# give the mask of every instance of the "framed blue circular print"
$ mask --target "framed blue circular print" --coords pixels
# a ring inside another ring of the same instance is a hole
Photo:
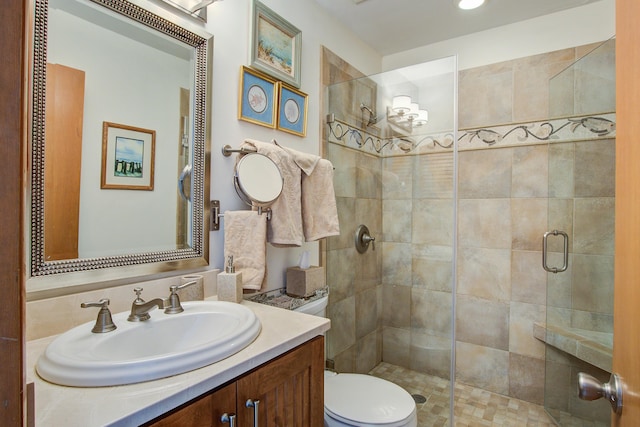
[[[279,105],[277,117],[277,129],[300,136],[306,136],[306,126],[307,106],[308,96],[302,92],[279,81]]]
[[[275,128],[276,123],[276,95],[277,81],[255,70],[243,66],[241,68],[238,118],[253,123],[272,128]]]

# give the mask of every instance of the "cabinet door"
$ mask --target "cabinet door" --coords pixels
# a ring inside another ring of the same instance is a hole
[[[148,424],[148,427],[218,427],[229,426],[229,423],[222,423],[221,418],[224,413],[231,415],[235,414],[236,410],[236,384],[232,383],[185,405],[161,419]]]
[[[324,337],[316,338],[255,370],[237,381],[239,427],[254,427],[254,408],[245,406],[248,399],[258,400],[258,427],[323,427],[324,397]]]

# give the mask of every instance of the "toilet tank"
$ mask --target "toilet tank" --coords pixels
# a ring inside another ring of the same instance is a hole
[[[312,301],[299,307],[294,309],[294,311],[317,316],[322,317],[326,317],[326,309],[328,302],[328,297],[326,295],[318,299]]]

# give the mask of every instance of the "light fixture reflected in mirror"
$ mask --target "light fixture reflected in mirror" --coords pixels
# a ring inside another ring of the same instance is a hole
[[[404,115],[410,111],[411,101],[411,97],[406,95],[399,95],[393,97],[392,104],[392,108],[393,112],[400,116]]]
[[[387,120],[390,124],[401,128],[407,132],[411,132],[415,127],[427,125],[428,120],[428,114],[427,110],[420,109],[419,103],[413,102],[410,96],[404,95],[393,96],[391,107],[387,107]]]

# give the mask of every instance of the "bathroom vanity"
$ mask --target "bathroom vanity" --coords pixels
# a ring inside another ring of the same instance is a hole
[[[323,422],[323,357],[324,337],[317,337],[243,376],[189,403],[145,425],[152,427],[187,426],[222,426],[230,423],[232,417],[235,417],[235,426],[279,425],[296,426],[321,426]]]
[[[245,301],[245,305],[255,312],[262,325],[261,333],[254,342],[234,355],[208,366],[168,378],[121,386],[99,387],[65,387],[46,382],[37,375],[34,369],[37,359],[54,337],[31,341],[27,345],[27,382],[35,382],[35,426],[126,426],[137,425],[160,426],[178,425],[183,426],[218,425],[225,426],[231,424],[221,422],[222,414],[235,415],[235,426],[254,426],[254,407],[247,407],[247,400],[258,401],[259,425],[270,425],[266,417],[285,421],[285,425],[323,425],[323,386],[324,334],[329,328],[330,320]]]

